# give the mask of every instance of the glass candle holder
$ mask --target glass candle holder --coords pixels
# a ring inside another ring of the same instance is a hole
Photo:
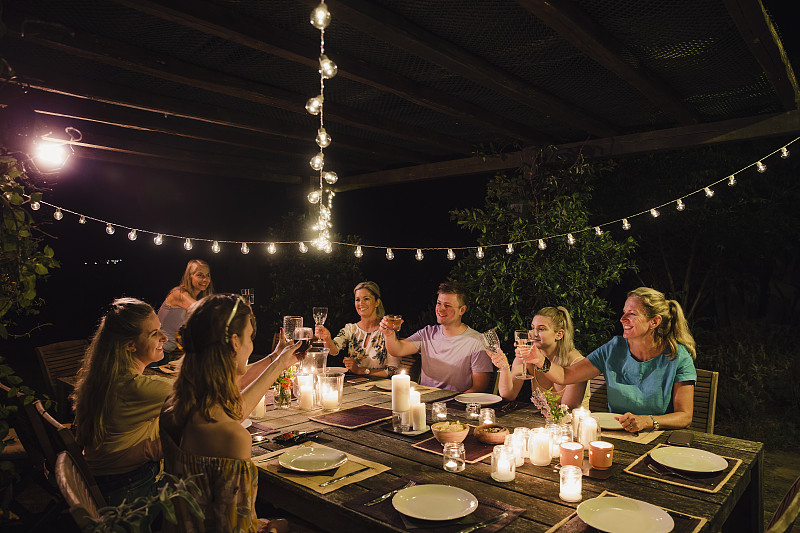
[[[576,466],[571,465],[560,468],[560,488],[559,497],[563,500],[569,502],[579,502],[582,498],[582,478],[583,474],[582,469]]]
[[[397,433],[404,433],[410,431],[411,427],[411,411],[409,410],[407,411],[392,411],[392,421],[393,431]]]
[[[584,416],[588,416],[591,414],[590,410],[582,406],[572,410],[572,419],[573,435],[575,440],[577,441],[579,436],[579,425],[580,421]]]
[[[596,418],[589,416],[584,416],[579,423],[579,436],[578,440],[587,450],[589,447],[590,442],[599,440],[600,436],[600,429],[599,422]]]
[[[560,454],[560,444],[563,442],[567,442],[572,440],[571,435],[571,425],[566,423],[552,423],[545,426],[550,431],[551,437],[551,445],[550,452],[552,458],[559,458]]]
[[[331,411],[338,410],[341,406],[344,377],[344,374],[325,374],[318,375],[318,399],[323,409],[327,411]]]
[[[263,395],[258,401],[255,406],[252,412],[250,413],[249,418],[256,421],[265,419],[266,413],[265,398]]]
[[[479,419],[481,407],[479,403],[468,403],[466,407],[466,414],[468,418],[472,421],[476,421]]]
[[[450,472],[460,472],[464,470],[466,464],[464,444],[459,442],[448,442],[444,444],[443,455],[443,470]]]
[[[614,446],[612,443],[601,441],[594,441],[589,443],[589,462],[592,468],[603,470],[610,468],[613,462],[613,456]]]
[[[571,465],[583,468],[584,448],[580,443],[574,442],[562,442],[560,445],[560,463],[562,467]]]
[[[479,412],[479,420],[480,424],[495,424],[495,413],[494,409],[490,408],[481,408]]]
[[[448,413],[447,406],[446,402],[433,402],[431,409],[431,417],[434,423],[441,421],[446,421]]]
[[[516,462],[513,447],[502,445],[498,445],[493,448],[491,467],[491,477],[495,480],[501,482],[508,482],[515,480],[515,466]]]
[[[530,438],[532,431],[530,428],[524,427],[518,427],[514,429],[513,434],[519,433],[524,439],[524,446],[525,446],[523,454],[525,458],[530,458]]]
[[[327,348],[310,347],[312,348],[307,349],[304,359],[300,363],[300,372],[304,374],[324,374],[326,371],[326,364],[329,351]]]
[[[514,434],[506,435],[504,443],[506,446],[510,446],[514,449],[515,463],[516,467],[524,466],[525,454],[527,447],[527,435],[515,432]]]
[[[296,390],[296,394],[298,398],[298,402],[300,410],[312,410],[318,407],[316,400],[316,395],[314,385],[314,375],[310,374],[298,374],[295,378]]]
[[[551,461],[550,444],[551,440],[550,433],[546,428],[539,427],[532,430],[529,442],[529,446],[531,463],[537,466],[545,466],[549,465]]]

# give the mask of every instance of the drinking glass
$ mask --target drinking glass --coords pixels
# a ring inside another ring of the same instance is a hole
[[[309,327],[296,327],[293,331],[293,339],[295,342],[299,341],[303,342],[296,352],[297,355],[305,354],[310,346],[311,340],[313,337],[313,329]]]
[[[251,307],[254,303],[254,288],[244,288],[246,289],[241,289],[241,295],[244,301],[248,303]]]
[[[515,336],[515,342],[517,346],[532,346],[532,341],[529,337],[529,330],[515,330],[514,334]],[[527,374],[527,365],[523,360],[522,367],[522,373],[513,377],[524,380],[529,380],[533,378],[533,376]]]
[[[316,326],[323,326],[326,320],[328,312],[328,307],[313,307],[312,310],[314,321]]]
[[[291,343],[294,338],[293,333],[295,329],[303,326],[303,318],[300,316],[283,316],[283,325],[285,340]]]
[[[482,334],[482,338],[485,348],[489,351],[496,353],[500,350],[500,342],[498,334],[495,328],[492,328]]]
[[[387,314],[386,317],[389,327],[395,331],[399,331],[401,327],[402,321],[402,315],[394,314]]]

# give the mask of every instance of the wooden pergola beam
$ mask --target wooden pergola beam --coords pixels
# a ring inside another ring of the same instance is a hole
[[[687,126],[560,145],[559,150],[580,151],[587,159],[598,159],[664,151],[793,134],[800,132],[800,111],[794,110],[789,112]],[[340,192],[401,183],[481,173],[520,167],[525,157],[525,150],[492,157],[480,158],[474,157],[351,176],[337,183],[335,190]]]
[[[676,92],[643,65],[633,65],[623,60],[623,56],[633,57],[632,52],[592,19],[572,1],[562,0],[516,0],[519,4],[537,17],[583,53],[639,91],[654,104],[673,117],[680,124],[687,125],[699,122],[699,115],[680,100]]]

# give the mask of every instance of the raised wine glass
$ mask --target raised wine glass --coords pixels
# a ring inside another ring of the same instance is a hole
[[[296,352],[297,356],[303,355],[307,351],[310,346],[313,335],[313,329],[309,327],[296,327],[293,331],[293,339],[295,342],[299,341],[303,342]]]
[[[326,320],[328,312],[328,307],[313,307],[312,310],[314,321],[316,326],[323,326]]]
[[[516,346],[532,346],[533,344],[532,339],[530,339],[528,330],[515,330],[515,340]],[[513,377],[524,380],[530,380],[534,376],[527,374],[527,365],[523,359],[522,366],[522,373]]]
[[[482,334],[482,338],[485,348],[490,351],[497,353],[500,349],[500,342],[498,334],[495,328],[490,329]]]

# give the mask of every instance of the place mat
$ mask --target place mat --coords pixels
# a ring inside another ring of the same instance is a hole
[[[412,530],[418,533],[424,533],[428,531],[435,533],[454,533],[464,528],[499,515],[503,512],[508,512],[508,517],[475,531],[487,533],[498,531],[516,519],[525,509],[509,505],[494,499],[477,496],[479,505],[472,513],[460,519],[449,521],[429,521],[411,518],[403,515],[394,509],[391,496],[379,504],[371,506],[363,505],[389,491],[401,488],[410,480],[416,481],[418,485],[430,483],[430,480],[414,476],[405,476],[397,478],[381,487],[363,494],[346,503],[345,506],[383,522],[390,524],[399,529]]]
[[[304,473],[286,469],[280,466],[278,457],[289,450],[305,446],[328,447],[317,443],[306,443],[262,455],[253,459],[253,461],[259,469],[276,475],[308,488],[320,494],[326,494],[349,484],[355,483],[389,470],[390,467],[374,462],[366,460],[354,455],[347,453],[348,461],[336,469],[318,473]],[[356,471],[366,466],[370,467],[370,469],[346,478],[324,487],[318,486],[322,483],[340,476]]]
[[[610,430],[602,429],[601,431],[602,439],[609,438],[634,442],[642,444],[648,444],[665,432],[663,430],[655,431],[646,431],[634,433],[631,433],[624,430]]]
[[[310,420],[329,425],[349,429],[355,429],[383,420],[390,419],[392,415],[391,409],[369,405],[362,405],[325,414],[309,417]]]
[[[470,430],[467,436],[463,442],[465,448],[466,462],[470,464],[474,464],[491,455],[495,444],[486,444],[478,441],[473,432],[473,426],[469,426]],[[413,447],[442,456],[443,446],[434,436],[413,445]]]
[[[252,421],[251,425],[247,428],[251,435],[256,434],[263,435],[267,435],[280,432],[278,430],[273,428],[265,425],[263,423]]]
[[[670,473],[667,468],[662,466],[650,457],[650,453],[656,449],[667,445],[659,444],[630,464],[624,471],[630,474],[655,480],[679,486],[686,487],[705,492],[714,493],[718,492],[738,468],[743,460],[734,458],[723,456],[728,462],[728,466],[723,471],[707,474],[697,474],[681,471],[681,474],[694,479],[690,481]],[[650,469],[651,464],[664,473],[660,475]]]
[[[671,533],[697,533],[702,529],[707,521],[706,519],[671,510],[671,509],[660,507],[672,517],[674,522],[674,527]],[[577,510],[571,514],[548,530],[546,533],[583,533],[596,532],[598,530],[588,525],[577,515]],[[597,497],[622,497],[607,491],[604,491]]]

